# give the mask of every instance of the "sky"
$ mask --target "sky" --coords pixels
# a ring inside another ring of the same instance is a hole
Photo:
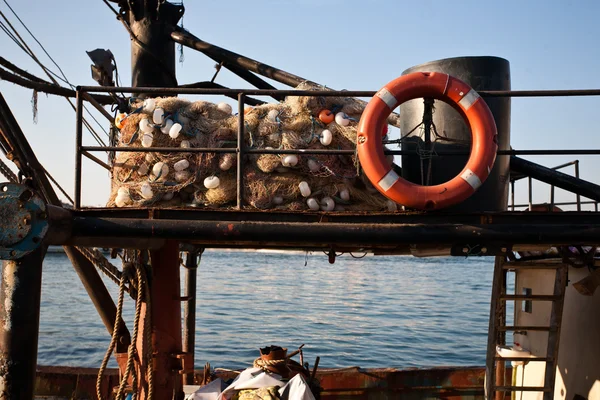
[[[600,1],[470,1],[331,0],[326,2],[314,0],[199,1],[185,0],[184,27],[204,40],[336,89],[377,90],[411,66],[447,57],[489,55],[507,58],[511,64],[512,88],[516,90],[600,88],[600,55],[597,41],[600,36]],[[130,85],[130,40],[124,28],[101,0],[6,0],[51,54],[74,85],[94,85],[90,72],[90,60],[84,51],[99,48],[111,49],[116,58],[123,85]],[[512,99],[511,144],[514,149],[555,149],[600,148],[600,136],[593,122],[600,111],[600,97],[574,98]],[[30,91],[0,80],[0,90],[7,100],[39,159],[72,196],[74,179],[75,115],[65,100],[54,96],[39,95],[37,124],[33,120]],[[109,180],[106,171],[84,160],[83,205],[101,206],[108,200]],[[200,53],[184,48],[184,62],[176,64],[179,84],[210,80],[214,72],[214,62]],[[4,58],[45,79],[39,67],[0,31],[0,52]],[[599,157],[580,156],[582,178],[599,184]],[[223,69],[215,81],[231,88],[249,88],[248,84]],[[573,160],[575,156],[523,157],[550,167]],[[11,14],[4,0],[0,0],[0,10],[14,23],[30,45],[35,44]],[[537,183],[534,188],[534,202],[549,201],[549,186]],[[526,186],[524,181],[517,186],[517,202],[527,202]],[[575,196],[557,191],[557,200],[573,200]],[[46,64],[51,65],[37,46],[31,46]],[[94,144],[88,134],[83,143]]]

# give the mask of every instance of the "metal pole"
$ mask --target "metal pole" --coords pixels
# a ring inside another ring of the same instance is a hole
[[[532,178],[530,177],[528,177],[528,207],[529,211],[532,211],[532,203],[533,205],[532,198]]]
[[[239,211],[243,208],[244,184],[244,157],[245,147],[244,132],[245,128],[244,115],[244,101],[245,95],[241,92],[238,97],[238,119],[237,152],[237,207]]]
[[[514,211],[515,209],[515,180],[511,181],[511,210]]]
[[[197,269],[204,249],[200,249],[187,252],[185,276],[185,285],[186,289],[185,294],[186,300],[184,303],[184,319],[185,323],[183,335],[183,352],[190,355],[191,363],[194,366],[195,338],[196,308],[197,274]],[[194,383],[194,373],[184,374],[184,383],[190,385]]]
[[[83,129],[83,97],[81,92],[77,89],[76,98],[76,149],[75,172],[75,182],[74,205],[74,209],[79,209],[81,205],[81,181],[82,175],[81,171],[82,165],[82,157],[81,153]]]
[[[578,180],[580,176],[579,171],[579,160],[575,160],[574,166],[575,168],[575,175]],[[577,211],[581,211],[581,202],[580,195],[578,192],[576,196],[577,206]]]
[[[46,246],[41,246],[33,252],[18,260],[4,262],[2,273],[2,280],[0,298],[0,400],[33,399],[35,383],[37,360],[42,272],[42,264],[46,250]]]

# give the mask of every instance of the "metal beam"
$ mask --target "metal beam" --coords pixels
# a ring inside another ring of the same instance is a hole
[[[317,244],[355,245],[367,248],[374,246],[429,243],[445,244],[468,243],[541,244],[600,244],[600,227],[596,224],[554,224],[550,223],[514,224],[428,224],[424,223],[408,224],[379,223],[375,224],[283,222],[220,221],[182,220],[146,220],[123,218],[74,217],[72,223],[71,240],[75,241],[79,238],[85,238],[89,243],[93,238],[104,239],[111,238],[117,243],[120,238],[156,238],[173,239],[198,243],[207,242],[213,243],[242,242],[254,245],[263,243],[278,244],[298,243],[310,247]]]
[[[538,180],[591,199],[596,201],[600,201],[600,186],[592,183],[569,175],[514,156],[512,156],[510,162],[511,170]]]
[[[239,70],[246,70],[269,78],[292,87],[296,87],[302,83],[306,83],[310,85],[323,86],[317,83],[274,67],[225,49],[204,41],[198,38],[182,28],[174,27],[171,37],[174,41],[187,47],[197,50],[218,61],[223,63],[228,69],[232,66],[239,68]],[[399,115],[393,112],[388,118],[388,122],[395,126],[399,126]],[[357,99],[357,101],[362,103],[366,106],[367,102]],[[273,95],[281,95],[278,92]]]

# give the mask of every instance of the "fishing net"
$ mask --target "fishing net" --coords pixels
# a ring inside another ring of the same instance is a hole
[[[244,163],[244,200],[246,205],[263,210],[276,209],[297,211],[316,210],[388,211],[392,209],[389,201],[375,190],[360,172],[356,154],[280,155],[275,150],[309,149],[355,150],[357,124],[365,105],[354,99],[342,97],[293,96],[278,104],[267,104],[247,109],[244,116],[244,141],[247,149],[272,149],[275,154],[247,154]],[[231,107],[224,103],[216,104],[205,101],[190,101],[180,98],[170,97],[133,101],[130,113],[121,121],[118,146],[129,148],[152,147],[185,148],[216,148],[221,152],[202,153],[182,152],[156,153],[125,151],[117,153],[112,171],[112,189],[108,203],[108,207],[191,207],[224,208],[235,206],[237,197],[237,156],[235,152],[239,119],[231,113]],[[298,89],[311,90],[320,88],[302,84]],[[319,118],[323,111],[327,111],[328,118]]]

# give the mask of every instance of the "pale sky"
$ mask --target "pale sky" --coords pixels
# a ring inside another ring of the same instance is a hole
[[[598,50],[600,3],[593,1],[467,1],[332,0],[325,2],[315,0],[197,1],[187,0],[184,26],[200,38],[336,89],[377,90],[411,66],[446,57],[481,55],[501,56],[511,61],[512,89],[567,89],[600,88],[600,55]],[[107,48],[114,52],[124,86],[130,83],[129,48],[128,34],[101,0],[7,0],[59,64],[74,85],[91,85],[90,62],[84,50]],[[600,148],[600,136],[592,118],[600,109],[600,98],[513,99],[511,143],[514,149],[555,148]],[[75,115],[63,98],[40,95],[38,105],[39,112],[37,125],[32,122],[31,91],[0,80],[0,89],[7,100],[42,163],[72,195],[73,186]],[[85,179],[83,205],[103,205],[108,198],[109,181],[105,171],[89,162],[84,162]],[[201,54],[185,48],[185,62],[177,65],[179,82],[183,84],[210,79],[214,72],[214,62]],[[40,70],[4,33],[0,32],[0,48],[3,57],[38,76],[45,78]],[[598,183],[598,157],[580,156],[582,178]],[[218,83],[234,88],[248,88],[248,84],[223,70],[216,79]],[[46,64],[52,65],[21,27],[1,0],[0,10],[7,15]],[[551,167],[572,160],[574,156],[524,157]],[[536,201],[548,201],[548,185],[536,185]],[[527,198],[524,185],[517,197],[522,203]],[[559,200],[574,198],[557,194]],[[93,144],[88,134],[84,143]]]

